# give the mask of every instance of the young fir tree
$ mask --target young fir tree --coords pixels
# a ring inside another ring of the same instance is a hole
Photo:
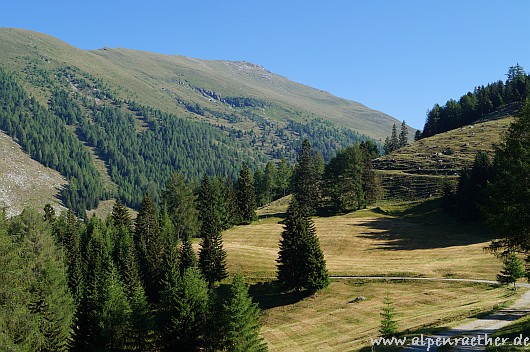
[[[384,299],[384,305],[380,314],[381,316],[381,325],[379,331],[382,337],[389,337],[396,334],[398,331],[398,326],[397,321],[395,318],[395,314],[394,310],[393,301],[387,295]]]
[[[512,252],[504,259],[503,268],[500,274],[497,275],[497,280],[502,284],[509,284],[513,283],[515,290],[516,288],[516,281],[520,278],[525,277],[525,271],[524,266],[522,260],[518,258],[516,254]]]
[[[313,292],[323,288],[329,285],[329,278],[322,250],[321,249],[314,225],[305,208],[298,205],[296,199],[293,199],[287,211],[287,217],[284,221],[284,230],[280,241],[279,250],[277,278],[280,282],[286,291],[306,289]]]
[[[189,268],[181,275],[178,270],[173,270],[166,280],[162,294],[159,322],[163,351],[178,351],[189,352],[202,350],[205,344],[205,331],[209,300],[209,296],[207,284],[202,278],[200,272],[195,268]]]
[[[263,352],[268,350],[267,345],[260,336],[259,308],[256,304],[252,302],[252,298],[248,294],[248,287],[244,281],[244,278],[240,275],[235,275],[229,289],[228,295],[222,307],[222,323],[221,328],[222,344],[223,350],[237,352]]]
[[[202,239],[200,244],[199,255],[199,266],[203,275],[210,287],[227,276],[226,263],[226,252],[223,247],[221,228],[219,218],[215,208],[215,201],[209,177],[205,175],[202,181],[198,199],[198,203],[199,215],[201,223],[200,234]]]
[[[244,164],[240,172],[238,180],[236,189],[237,195],[237,202],[240,216],[241,224],[249,224],[256,219],[256,196],[254,187],[254,183],[251,175],[250,170],[246,164]]]
[[[320,177],[315,156],[314,156],[311,145],[307,139],[302,142],[302,147],[298,155],[297,164],[295,168],[293,184],[293,194],[299,206],[305,208],[307,213],[313,215],[320,201]]]

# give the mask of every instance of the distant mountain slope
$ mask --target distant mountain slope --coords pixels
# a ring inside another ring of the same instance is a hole
[[[477,151],[485,151],[493,155],[494,144],[498,143],[512,121],[514,117],[504,116],[462,127],[419,140],[386,156],[374,160],[374,167],[382,179],[382,183],[385,193],[385,198],[392,199],[414,200],[420,198],[427,198],[441,194],[441,188],[443,181],[446,177],[455,182],[463,167],[472,163]]]
[[[298,122],[303,122],[313,118],[321,118],[339,126],[346,127],[376,139],[383,139],[397,120],[383,113],[370,109],[359,103],[339,98],[323,91],[290,81],[284,77],[272,73],[260,66],[245,62],[215,61],[195,59],[179,56],[173,56],[123,49],[103,49],[91,51],[83,51],[50,36],[25,30],[0,28],[0,64],[9,70],[48,69],[55,66],[71,65],[105,81],[120,99],[133,99],[143,104],[174,113],[186,112],[190,116],[204,118],[216,123],[238,120],[244,125],[248,117],[252,120],[267,119],[281,123],[291,119]],[[45,99],[47,94],[44,89],[37,89],[34,93]]]
[[[308,138],[315,149],[328,161],[340,149],[359,141],[383,137],[397,120],[358,104],[294,82],[274,74],[259,66],[245,62],[209,61],[122,49],[80,50],[48,35],[22,30],[0,28],[0,128],[17,141],[31,158],[60,172],[69,182],[61,191],[61,201],[81,216],[87,208],[97,207],[100,200],[118,198],[131,207],[136,207],[147,190],[157,199],[171,172],[178,170],[189,180],[198,180],[205,174],[234,178],[244,162],[253,168],[270,160],[279,161],[282,157],[293,162],[303,139]]]
[[[57,199],[60,190],[66,183],[65,179],[56,171],[45,167],[29,157],[12,138],[1,132],[0,133],[0,208],[5,208],[8,217],[19,213],[26,207],[33,207],[41,210],[46,203],[52,204],[56,210],[64,209],[60,204]]]

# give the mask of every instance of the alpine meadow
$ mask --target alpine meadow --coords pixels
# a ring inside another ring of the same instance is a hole
[[[424,127],[418,130],[406,122],[364,105],[291,80],[252,62],[211,60],[108,47],[95,50],[80,49],[49,35],[24,29],[0,28],[0,351],[238,351],[243,352],[445,350],[526,350],[514,341],[529,332],[530,276],[530,74],[516,61],[503,72],[492,71],[466,93],[454,91],[454,97],[427,110]],[[471,345],[472,339],[484,333],[515,342],[510,345]],[[444,338],[454,346],[417,344],[418,340]],[[402,104],[418,104],[413,96]],[[486,83],[503,73],[505,79]]]

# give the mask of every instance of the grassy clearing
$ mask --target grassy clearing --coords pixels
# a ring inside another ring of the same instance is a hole
[[[484,251],[484,247],[491,238],[484,230],[475,224],[463,225],[456,222],[437,208],[437,201],[424,203],[410,203],[397,206],[388,205],[334,217],[316,217],[314,220],[327,263],[328,269],[331,275],[369,276],[374,275],[390,276],[395,275],[489,279],[494,280],[501,267],[500,261]],[[261,220],[249,226],[239,226],[224,232],[224,242],[228,255],[228,264],[230,272],[240,272],[246,276],[257,279],[271,278],[275,276],[279,240],[283,227],[279,224],[282,205],[275,205],[267,209]]]
[[[400,332],[410,334],[428,333],[430,328],[446,326],[465,317],[492,310],[507,301],[513,300],[512,292],[504,288],[495,288],[482,285],[470,284],[430,282],[413,283],[407,282],[373,282],[367,283],[350,280],[332,282],[330,287],[314,296],[308,297],[294,303],[292,297],[274,294],[267,296],[266,291],[267,284],[256,285],[253,292],[258,302],[265,302],[264,306],[262,335],[267,341],[271,351],[348,351],[360,349],[370,345],[370,337],[377,337],[380,324],[380,312],[383,305],[383,299],[387,294],[393,299]],[[355,303],[351,302],[358,296],[364,296],[367,300]]]
[[[358,280],[334,280],[328,288],[311,297],[281,294],[274,281],[279,240],[282,229],[281,220],[289,199],[283,199],[259,210],[260,220],[251,225],[232,228],[224,233],[224,242],[228,255],[229,272],[242,272],[252,283],[251,294],[264,310],[262,334],[267,341],[271,351],[348,351],[368,348],[370,337],[376,337],[380,322],[379,314],[385,294],[391,296],[395,303],[401,332],[406,334],[425,333],[456,324],[468,318],[506,305],[515,300],[513,292],[504,288],[494,288],[487,285],[450,282],[362,282]],[[501,267],[500,261],[482,250],[491,238],[478,224],[464,225],[455,222],[439,209],[439,200],[424,202],[413,202],[397,204],[383,203],[378,207],[332,217],[314,217],[315,224],[331,275],[372,276],[372,275],[471,278],[494,280]],[[350,303],[358,296],[367,297],[366,302]]]

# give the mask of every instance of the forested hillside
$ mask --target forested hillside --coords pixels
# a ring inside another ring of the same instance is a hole
[[[506,81],[500,80],[496,82],[476,87],[473,92],[469,92],[461,97],[458,101],[451,99],[442,106],[435,104],[433,108],[427,112],[427,119],[421,137],[423,138],[427,137],[473,123],[481,119],[491,117],[491,115],[496,113],[501,116],[512,115],[519,110],[523,102],[529,97],[530,91],[530,77],[519,64],[509,68]]]
[[[215,68],[209,76],[195,65],[193,60],[129,51],[122,52],[109,50],[85,52],[47,36],[25,31],[1,29],[0,78],[0,128],[16,140],[32,158],[61,173],[69,183],[61,192],[62,203],[82,217],[86,209],[96,208],[100,200],[115,198],[134,208],[138,208],[144,192],[149,191],[156,200],[160,199],[160,190],[173,170],[179,170],[188,181],[198,182],[204,173],[234,179],[244,162],[254,170],[270,161],[277,163],[284,157],[290,164],[294,161],[305,137],[327,162],[341,148],[379,135],[378,128],[395,120],[364,107],[289,81],[249,63],[203,62]],[[234,90],[233,79],[237,79],[240,86],[247,86],[246,91]],[[153,60],[150,72],[140,59]],[[176,86],[180,91],[172,89],[175,77],[181,77]],[[168,95],[173,102],[168,105]],[[102,75],[102,67],[108,70]]]

